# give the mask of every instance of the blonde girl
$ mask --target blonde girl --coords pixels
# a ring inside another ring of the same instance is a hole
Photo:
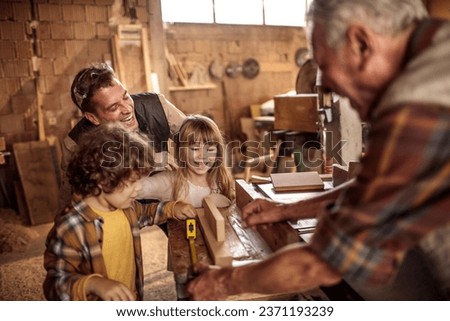
[[[163,201],[178,200],[192,204],[195,208],[202,207],[203,198],[211,194],[221,194],[230,200],[234,200],[235,196],[233,178],[224,161],[225,151],[225,146],[222,134],[216,123],[211,119],[202,115],[190,115],[183,122],[175,139],[175,155],[178,165],[178,169],[174,171],[165,171],[142,179],[142,189],[137,198],[150,199],[157,199]]]

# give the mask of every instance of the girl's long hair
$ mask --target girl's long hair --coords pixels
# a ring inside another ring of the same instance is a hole
[[[175,140],[175,157],[177,160],[179,168],[174,175],[174,180],[173,199],[182,199],[186,197],[189,191],[188,178],[188,172],[187,161],[189,146],[198,142],[205,144],[216,146],[217,150],[216,159],[212,168],[208,171],[207,180],[210,189],[224,195],[231,200],[235,199],[234,182],[230,170],[226,167],[225,158],[225,145],[223,135],[215,122],[208,117],[201,115],[190,115],[184,121]]]

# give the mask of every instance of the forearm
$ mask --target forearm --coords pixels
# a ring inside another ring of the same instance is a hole
[[[83,279],[87,276],[82,273],[72,268],[75,261],[71,259],[70,263],[58,258],[54,255],[46,251],[44,255],[44,267],[47,272],[44,282],[43,287],[44,294],[47,300],[85,300],[86,295],[84,290]],[[79,266],[82,263],[78,263]]]
[[[282,209],[284,212],[286,220],[296,220],[304,218],[312,218],[317,216],[322,211],[325,204],[329,202],[335,201],[339,196],[346,188],[354,183],[354,178],[341,185],[335,188],[326,191],[316,195],[308,199],[304,200],[294,203],[281,205]]]
[[[228,295],[243,293],[265,293],[269,294],[278,293],[300,292],[315,288],[319,286],[336,284],[341,280],[341,276],[321,259],[316,253],[307,246],[303,246],[299,244],[296,244],[285,248],[262,262],[233,269],[230,273],[229,279],[226,283]]]

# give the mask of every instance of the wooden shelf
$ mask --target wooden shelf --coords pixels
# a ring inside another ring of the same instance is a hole
[[[211,83],[210,84],[198,85],[179,86],[173,86],[169,87],[169,90],[172,91],[181,91],[200,90],[205,90],[216,89],[217,87],[215,84]]]

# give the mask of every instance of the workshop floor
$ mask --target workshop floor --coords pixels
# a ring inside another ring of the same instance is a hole
[[[0,209],[0,300],[21,301],[45,300],[41,289],[45,274],[43,266],[43,255],[45,238],[52,224],[44,224],[36,226],[27,226],[21,223],[15,212],[9,209]],[[167,238],[159,227],[150,227],[142,230],[142,239],[144,270],[144,282],[145,300],[154,301],[167,301],[176,300],[175,284],[172,273],[167,271]]]

